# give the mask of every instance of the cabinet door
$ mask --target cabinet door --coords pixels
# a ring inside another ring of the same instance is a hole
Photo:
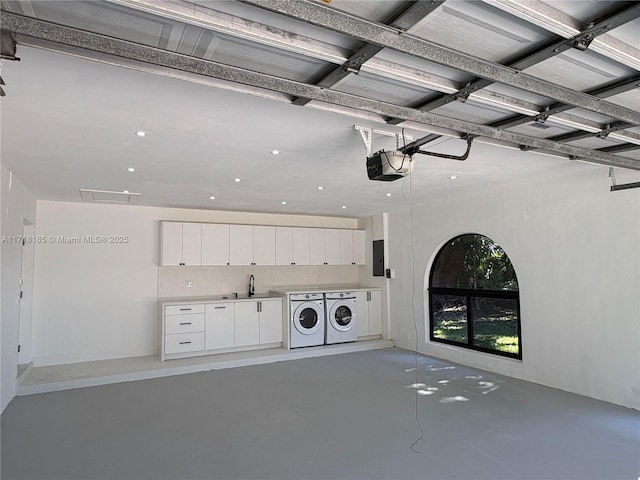
[[[164,336],[165,348],[164,353],[168,355],[171,354],[182,354],[192,352],[200,352],[204,350],[204,332],[195,332],[193,333],[183,333],[168,335]]]
[[[258,301],[242,301],[235,304],[235,319],[234,324],[235,328],[234,337],[234,343],[236,347],[259,344],[259,326]]]
[[[201,250],[202,240],[201,236],[202,234],[201,223],[182,223],[182,261],[184,265],[202,265]]]
[[[357,336],[360,337],[369,335],[369,320],[368,309],[369,305],[368,298],[368,292],[364,291],[355,292],[357,311],[357,320],[356,324],[357,330]]]
[[[309,228],[309,253],[310,265],[321,265],[325,264],[325,233],[324,229]]]
[[[202,265],[229,265],[229,224],[202,224]]]
[[[304,228],[294,227],[292,230],[292,262],[296,265],[310,265],[310,228]]]
[[[352,230],[352,254],[353,262],[357,265],[366,265],[365,252],[365,244],[366,232],[363,230]]]
[[[177,266],[182,264],[182,222],[161,222],[161,255],[160,264],[163,266]]]
[[[275,250],[276,258],[275,265],[293,265],[293,259],[292,255],[293,247],[292,227],[276,227],[275,232]]]
[[[341,254],[340,250],[341,246],[341,239],[340,230],[336,229],[325,229],[325,263],[329,265],[340,265],[341,261]]]
[[[253,226],[249,225],[230,225],[229,237],[230,239],[230,265],[251,265],[253,262]]]
[[[218,303],[216,304],[207,304],[205,308],[205,350],[209,350],[233,347],[235,342],[234,333],[235,329],[234,322],[234,303]]]
[[[340,265],[349,265],[353,264],[353,251],[352,230],[340,230]]]
[[[259,314],[260,318],[260,344],[275,343],[282,342],[283,334],[283,313],[282,300],[279,299],[273,300],[260,301],[260,310]]]
[[[253,226],[253,263],[256,265],[275,265],[276,243],[274,226]]]
[[[368,311],[369,317],[369,335],[382,335],[382,312],[381,291],[370,291],[369,294]]]

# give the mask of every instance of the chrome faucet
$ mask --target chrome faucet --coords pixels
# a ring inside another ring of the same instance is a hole
[[[255,284],[254,286],[255,280],[253,273],[252,275],[250,275],[249,283],[249,287],[248,296],[251,297],[255,295]]]

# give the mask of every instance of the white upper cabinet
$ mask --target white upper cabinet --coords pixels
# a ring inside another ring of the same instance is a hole
[[[182,238],[183,265],[202,265],[201,254],[202,242],[201,235],[201,231],[202,224],[198,223],[183,223],[182,226],[183,227]]]
[[[230,241],[229,234],[230,226],[227,224],[202,224],[202,265],[230,265]]]
[[[292,263],[295,265],[310,265],[310,228],[293,227],[292,230]]]
[[[160,264],[164,266],[178,265],[182,265],[182,223],[178,222],[161,222],[161,257]]]
[[[276,227],[276,265],[309,265],[309,228],[291,227]]]
[[[366,232],[363,230],[352,230],[352,260],[354,264],[359,265],[366,265],[365,252],[365,246]]]
[[[275,226],[253,226],[253,265],[276,265],[276,245]]]
[[[230,265],[275,265],[275,227],[271,226],[230,225],[229,237],[230,239]]]
[[[358,230],[347,230],[331,229],[309,228],[309,256],[311,265],[343,265],[364,264],[364,246],[365,232]]]
[[[275,256],[276,254],[275,263],[277,265],[293,265],[293,227],[276,227],[275,232],[276,249]]]
[[[201,250],[202,246],[201,231],[201,223],[161,222],[161,266],[167,266],[190,265],[202,265]]]
[[[249,225],[230,225],[230,265],[251,265],[253,262],[253,226]]]
[[[365,265],[365,240],[366,232],[363,230],[341,230],[341,265]]]
[[[309,251],[310,265],[322,265],[326,264],[325,257],[325,234],[324,229],[309,228]]]
[[[350,265],[354,263],[353,256],[353,237],[352,230],[340,230],[340,263],[343,265]]]
[[[365,265],[365,230],[355,230],[276,226],[239,225],[177,222],[161,222],[161,266],[196,265],[215,266],[230,265]]]
[[[341,265],[365,265],[365,236],[366,232],[363,230],[341,230]]]
[[[337,229],[325,229],[325,264],[330,265],[341,265],[341,231]]]

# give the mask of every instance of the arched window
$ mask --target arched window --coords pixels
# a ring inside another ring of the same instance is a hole
[[[522,354],[518,282],[513,266],[503,249],[487,237],[476,234],[465,234],[457,237],[446,243],[438,253],[433,264],[429,280],[430,340],[520,359]]]

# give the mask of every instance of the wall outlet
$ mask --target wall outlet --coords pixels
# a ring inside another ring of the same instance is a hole
[[[185,288],[192,288],[193,286],[193,282],[191,281],[185,281]]]

